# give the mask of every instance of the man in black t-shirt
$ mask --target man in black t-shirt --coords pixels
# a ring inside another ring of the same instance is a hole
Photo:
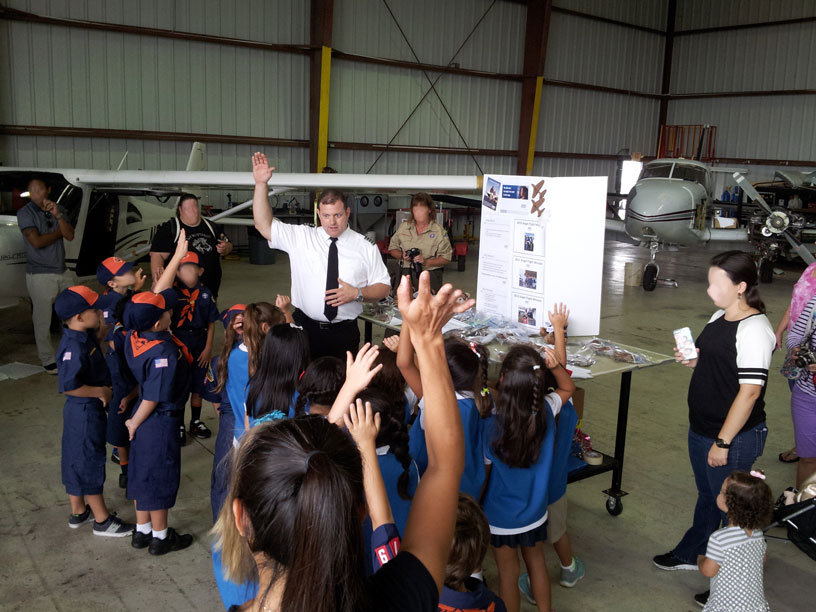
[[[201,284],[210,290],[215,299],[218,295],[222,275],[220,259],[231,252],[232,246],[220,226],[202,218],[197,197],[191,194],[183,194],[179,199],[176,217],[158,226],[151,246],[150,257],[151,271],[154,282],[160,277],[166,262],[175,250],[180,230],[184,228],[189,244],[189,250],[198,254],[203,273],[201,277]]]

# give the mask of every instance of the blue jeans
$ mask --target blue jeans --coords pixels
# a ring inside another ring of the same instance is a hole
[[[698,555],[705,554],[709,536],[722,525],[727,525],[726,516],[717,508],[716,499],[725,480],[734,470],[749,471],[758,457],[762,455],[768,431],[766,424],[762,423],[736,436],[732,441],[727,464],[719,467],[709,467],[708,462],[708,454],[715,440],[697,434],[690,429],[688,437],[689,456],[698,492],[692,525],[672,552],[674,556],[686,563],[696,565]]]

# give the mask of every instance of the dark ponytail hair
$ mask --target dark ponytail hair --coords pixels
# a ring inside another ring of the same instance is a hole
[[[236,341],[238,337],[238,333],[234,330],[232,318],[224,331],[224,341],[216,367],[216,374],[217,386],[215,390],[218,393],[224,393],[226,386],[226,382],[229,372],[228,364],[230,355],[234,347]]]
[[[379,431],[375,442],[377,447],[389,445],[389,453],[393,454],[403,467],[403,471],[398,480],[397,485],[398,495],[405,500],[413,499],[410,490],[410,471],[413,460],[409,448],[409,431],[408,426],[405,422],[405,402],[402,396],[395,398],[389,395],[381,389],[369,387],[358,394],[358,398],[364,402],[370,402],[373,412],[381,414],[381,422]]]
[[[496,403],[496,418],[499,425],[496,431],[496,436],[492,442],[492,447],[497,456],[502,462],[511,467],[526,468],[538,461],[542,444],[547,428],[546,411],[548,407],[545,400],[549,383],[546,375],[548,371],[544,360],[538,352],[529,346],[515,345],[509,350],[502,363],[499,380],[499,397]]]
[[[270,328],[275,325],[285,323],[284,313],[274,305],[267,302],[257,302],[248,304],[244,312],[243,338],[248,354],[248,371],[250,376],[254,374],[258,366],[265,333],[264,323]]]
[[[710,266],[722,269],[735,286],[744,281],[747,287],[744,297],[747,304],[764,315],[767,309],[759,294],[757,267],[753,257],[748,253],[736,250],[731,250],[716,255],[711,259]]]
[[[290,402],[296,388],[300,375],[306,367],[310,360],[308,339],[305,332],[289,324],[280,324],[272,327],[265,336],[257,370],[249,379],[246,405],[248,413],[254,420],[277,410],[288,416]]]
[[[257,563],[264,563],[273,579],[268,589],[258,594],[258,602],[263,605],[273,585],[282,576],[286,581],[281,600],[281,610],[308,610],[312,612],[356,612],[366,607],[363,537],[360,517],[365,507],[361,456],[352,439],[336,426],[316,415],[297,419],[285,419],[261,424],[248,431],[234,455],[229,493],[213,530],[216,549],[221,551],[227,578],[240,583],[249,580],[258,581]],[[238,500],[243,507],[242,536],[235,524],[233,500]]]
[[[481,394],[488,386],[487,378],[488,374],[488,350],[482,345],[475,343],[467,343],[456,337],[445,338],[444,344],[446,359],[451,374],[454,390],[461,392],[473,392],[478,411],[484,417],[488,416],[492,407],[490,397],[485,391],[485,395]]]
[[[300,416],[304,414],[307,400],[310,405],[332,406],[339,392],[345,381],[345,364],[337,357],[325,356],[312,361],[306,368],[297,386],[299,394],[294,407],[295,416]]]
[[[113,312],[113,318],[114,324],[122,322],[123,318],[124,311],[126,306],[131,300],[134,294],[133,290],[128,290],[117,302],[114,307]]]

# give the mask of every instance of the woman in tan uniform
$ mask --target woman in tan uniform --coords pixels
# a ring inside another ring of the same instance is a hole
[[[418,192],[412,197],[411,204],[412,220],[403,222],[392,237],[389,246],[390,255],[400,261],[400,271],[402,275],[411,274],[411,258],[408,251],[415,248],[421,252],[413,257],[413,262],[421,264],[422,269],[430,272],[431,291],[435,293],[443,284],[443,267],[452,260],[452,247],[446,232],[434,219],[434,204],[430,195],[424,192]]]

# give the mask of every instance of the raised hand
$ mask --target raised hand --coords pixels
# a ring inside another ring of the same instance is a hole
[[[397,335],[387,337],[383,338],[382,345],[383,346],[388,349],[395,353],[397,353],[400,342],[400,337]]]
[[[568,320],[570,312],[564,303],[558,303],[554,305],[553,311],[548,312],[548,318],[552,326],[557,329],[566,329],[568,325]]]
[[[253,176],[256,184],[267,184],[271,179],[275,168],[270,166],[264,153],[257,152],[252,156]]]
[[[419,277],[419,289],[416,299],[412,299],[410,276],[403,276],[397,292],[399,308],[404,324],[409,324],[413,338],[432,337],[441,333],[441,329],[454,314],[464,312],[476,304],[473,298],[460,303],[459,299],[462,295],[462,290],[454,290],[451,284],[445,284],[433,297],[430,292],[430,274],[425,270]]]
[[[381,419],[381,414],[373,412],[370,402],[366,402],[364,407],[362,400],[357,399],[355,403],[350,405],[350,409],[344,416],[344,421],[347,429],[357,445],[359,449],[376,450],[375,442],[379,431]]]
[[[146,281],[146,277],[142,269],[140,267],[136,268],[135,275],[136,280],[132,287],[133,291],[136,292],[140,290],[144,285]]]
[[[372,367],[379,355],[379,346],[367,343],[362,346],[354,359],[351,353],[347,351],[346,378],[345,386],[355,389],[355,393],[367,387],[376,374],[383,368],[382,364]]]
[[[174,258],[180,259],[184,257],[188,252],[189,248],[189,243],[186,236],[186,230],[181,228],[179,235],[174,254]]]

